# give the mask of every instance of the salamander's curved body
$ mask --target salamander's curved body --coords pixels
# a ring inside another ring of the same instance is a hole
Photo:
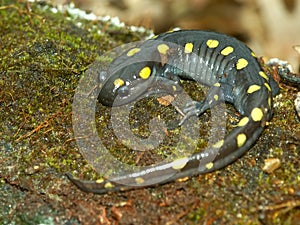
[[[121,190],[126,190],[144,184],[145,186],[157,177],[167,177],[162,183],[169,182],[179,178],[213,171],[221,168],[233,162],[247,151],[255,142],[264,128],[265,124],[272,117],[272,96],[278,93],[278,87],[274,80],[264,73],[254,54],[246,45],[234,38],[226,35],[213,32],[190,30],[182,30],[162,34],[152,39],[146,41],[142,44],[127,51],[112,62],[109,69],[100,80],[103,84],[99,97],[100,103],[111,106],[126,104],[133,101],[146,92],[157,93],[169,93],[180,88],[179,79],[191,79],[210,87],[205,100],[198,102],[190,102],[182,111],[186,114],[179,125],[191,116],[200,115],[210,107],[223,100],[233,105],[241,115],[241,119],[235,128],[224,138],[214,143],[208,151],[193,154],[163,165],[159,165],[150,169],[99,182],[78,180],[67,174],[68,178],[82,190],[87,192],[102,193]],[[153,89],[153,83],[159,84]],[[216,155],[212,156],[217,151]]]

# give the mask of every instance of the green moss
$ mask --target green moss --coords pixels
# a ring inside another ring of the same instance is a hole
[[[66,14],[50,12],[51,6],[41,3],[29,3],[25,1],[1,1],[0,12],[0,34],[1,38],[0,65],[0,116],[1,132],[0,145],[1,177],[4,184],[14,184],[17,189],[34,191],[38,190],[49,191],[50,186],[49,179],[52,180],[68,171],[86,171],[92,171],[92,167],[88,166],[77,149],[72,128],[72,101],[79,79],[90,64],[104,52],[122,43],[126,40],[136,40],[150,34],[146,31],[143,33],[133,32],[126,27],[121,28],[113,25],[109,22],[97,21],[88,21],[70,17],[66,20]],[[38,223],[51,224],[49,218],[41,213],[34,214],[34,209],[28,203],[25,208],[21,207],[12,213],[13,217],[8,219],[8,215],[1,214],[3,225],[5,220],[15,221],[19,224],[34,224]],[[21,198],[15,201],[13,196],[7,201],[3,201],[4,196],[0,196],[1,200],[0,207],[2,212],[7,212],[6,203],[14,206],[25,200]],[[49,206],[46,210],[50,214],[54,215]],[[111,32],[118,32],[120,35],[111,35]],[[6,186],[2,184],[0,194]]]

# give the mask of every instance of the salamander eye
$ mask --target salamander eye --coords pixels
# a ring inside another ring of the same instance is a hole
[[[129,88],[127,86],[123,86],[119,88],[118,91],[117,90],[119,96],[121,97],[125,97],[129,95]]]

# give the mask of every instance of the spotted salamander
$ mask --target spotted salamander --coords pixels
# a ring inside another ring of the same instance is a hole
[[[209,90],[204,100],[198,102],[194,101],[190,102],[183,108],[184,116],[178,125],[182,125],[190,116],[198,116],[223,99],[234,106],[241,116],[237,126],[223,139],[218,140],[207,151],[193,154],[162,165],[155,166],[151,169],[147,169],[134,173],[99,181],[83,181],[73,178],[71,174],[66,174],[70,180],[83,191],[97,193],[102,193],[132,189],[139,185],[145,186],[157,177],[167,177],[163,181],[157,182],[161,184],[181,178],[209,172],[222,168],[239,158],[253,145],[263,130],[266,123],[272,117],[272,98],[279,90],[276,82],[263,71],[255,55],[245,44],[234,38],[223,34],[208,31],[188,30],[181,30],[161,34],[140,44],[118,56],[111,64],[109,70],[99,72],[102,86],[99,96],[100,103],[110,106],[130,103],[146,92],[155,93],[169,92],[180,89],[180,79],[191,79],[208,86]],[[159,84],[157,88],[153,89],[152,83]],[[212,152],[218,151],[216,155],[212,157]]]

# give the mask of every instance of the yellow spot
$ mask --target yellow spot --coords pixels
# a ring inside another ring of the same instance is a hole
[[[107,189],[112,188],[115,186],[111,183],[111,182],[107,182],[104,186],[104,188],[109,188]]]
[[[268,100],[268,104],[271,109],[272,104],[272,100],[269,96]]]
[[[238,126],[242,127],[246,125],[248,123],[249,119],[248,117],[245,117],[241,119],[237,125]]]
[[[269,79],[269,77],[262,71],[260,71],[259,74],[260,76],[264,78],[264,79],[268,81]]]
[[[223,146],[224,142],[224,140],[221,140],[219,141],[212,146],[215,148],[219,148]]]
[[[187,54],[192,52],[193,51],[193,47],[194,47],[193,43],[186,43],[185,46],[184,52]]]
[[[256,58],[256,54],[253,52],[251,52],[251,55]]]
[[[225,48],[221,51],[221,52],[222,55],[226,56],[230,54],[234,51],[233,47],[229,46]]]
[[[144,68],[140,70],[139,75],[142,79],[148,79],[151,74],[151,70],[150,67],[147,66],[145,67]]]
[[[237,63],[236,65],[236,69],[239,70],[243,69],[244,68],[248,65],[248,61],[246,59],[242,58],[240,58]]]
[[[240,133],[242,134],[237,135],[237,143],[238,147],[242,147],[246,141],[247,139],[246,135],[244,133]]]
[[[155,39],[159,36],[157,35],[155,35],[151,37],[151,39]]]
[[[102,179],[97,179],[96,182],[97,183],[99,184],[104,182],[104,179],[100,178]]]
[[[180,178],[175,181],[179,182],[184,182],[188,180],[190,178],[188,177],[182,177],[184,178]]]
[[[271,88],[268,83],[264,83],[265,87],[271,92]]]
[[[129,56],[129,57],[134,55],[140,51],[142,49],[138,48],[134,48],[132,49],[127,52],[127,56]]]
[[[221,84],[217,82],[218,83],[216,83],[212,86],[219,87],[221,86]]]
[[[262,109],[258,108],[254,108],[251,112],[251,116],[254,122],[255,121],[261,121],[263,117],[263,113]]]
[[[166,54],[169,49],[169,46],[165,44],[161,44],[157,46],[157,48],[159,52],[159,53],[164,54]]]
[[[144,183],[144,179],[140,177],[136,177],[138,178],[135,178],[135,182],[138,184],[140,184]]]
[[[219,96],[218,95],[214,95],[214,100],[217,101],[218,101]]]
[[[215,48],[219,45],[219,41],[215,40],[209,39],[206,43],[209,48]]]
[[[209,162],[211,163],[208,163],[204,166],[208,169],[212,169],[214,165],[213,162]]]
[[[255,92],[261,89],[262,88],[258,85],[253,85],[249,86],[249,87],[247,91],[248,94],[250,94]]]
[[[119,78],[118,77],[115,81],[114,79],[114,86],[117,87],[123,86],[125,82],[123,82],[125,81]]]
[[[184,168],[184,167],[187,163],[188,162],[188,158],[186,156],[185,158],[181,158],[174,161],[173,160],[173,164],[172,168],[176,170],[180,170],[180,169]]]

